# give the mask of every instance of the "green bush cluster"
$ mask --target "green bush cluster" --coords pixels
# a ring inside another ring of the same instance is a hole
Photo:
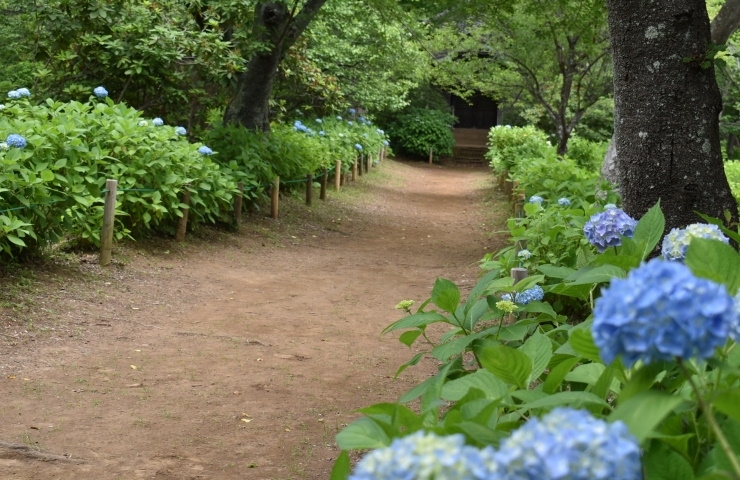
[[[489,133],[488,149],[486,156],[493,170],[497,174],[512,170],[518,164],[529,159],[543,159],[556,160],[556,151],[551,145],[545,133],[532,126],[516,127],[498,125],[492,128]]]
[[[454,139],[452,127],[456,120],[453,115],[437,110],[422,108],[410,108],[408,111],[398,116],[388,128],[391,139],[399,152],[413,156],[425,158],[429,155],[429,149],[432,148],[435,155],[440,156],[448,156],[452,155],[454,144]]]
[[[724,164],[724,170],[733,195],[738,202],[740,202],[740,161],[726,161]]]
[[[269,136],[230,126],[218,126],[205,137],[210,147],[188,142],[183,128],[164,125],[160,119],[144,119],[139,111],[123,104],[91,96],[88,102],[56,102],[50,99],[36,105],[29,98],[9,99],[0,109],[0,142],[0,172],[0,247],[5,255],[13,256],[27,249],[35,250],[66,236],[81,242],[99,245],[106,179],[118,180],[116,238],[141,235],[151,230],[172,232],[185,207],[181,202],[183,191],[190,191],[189,223],[229,221],[237,182],[243,182],[247,199],[257,200],[276,175],[284,180],[305,178],[306,174],[333,166],[336,159],[342,159],[347,167],[361,151],[376,153],[385,141],[385,135],[363,118],[359,123],[334,121],[323,134],[298,131],[295,126],[275,125]],[[15,135],[23,138],[25,146],[18,145]]]

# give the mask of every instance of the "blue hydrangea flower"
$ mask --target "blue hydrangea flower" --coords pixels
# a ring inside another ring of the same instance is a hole
[[[320,136],[324,136],[326,135],[325,131],[321,130],[320,132],[319,130],[319,134]]]
[[[517,253],[517,257],[521,258],[525,260],[530,258],[532,255],[532,253],[527,249],[522,249]]]
[[[533,301],[541,301],[544,297],[544,291],[539,285],[535,285],[535,286],[522,292],[517,293],[514,302],[520,304],[525,305]]]
[[[571,204],[570,200],[567,198],[563,197],[563,198],[558,199],[558,205],[565,207],[570,206]]]
[[[494,460],[498,465],[499,475],[495,478],[513,480],[642,480],[642,471],[638,441],[621,421],[610,423],[595,418],[587,411],[558,407],[539,419],[533,417],[501,442],[499,450],[494,453]]]
[[[366,133],[364,134],[363,135],[364,138],[369,138],[368,134]]]
[[[201,146],[200,148],[199,146],[198,152],[203,155],[212,155],[213,153],[212,149],[206,146]]]
[[[100,98],[104,98],[108,96],[108,91],[102,86],[97,86],[99,87],[94,88],[93,92],[96,97]]]
[[[667,260],[675,260],[680,261],[684,259],[689,245],[694,238],[700,238],[720,240],[725,243],[729,243],[729,239],[725,236],[717,225],[696,223],[690,225],[684,229],[673,228],[664,238],[662,245],[662,255]]]
[[[464,444],[464,435],[459,434],[443,437],[420,431],[406,437],[394,439],[391,446],[370,451],[357,465],[348,480],[486,480],[498,478],[496,473],[500,467],[495,463],[493,450],[490,446],[481,450]]]
[[[376,128],[376,132],[381,135],[384,135],[385,134],[384,130],[378,128],[377,130]]]
[[[152,119],[152,124],[155,126],[160,126],[164,125],[164,121],[160,118],[158,117],[154,117],[156,118]]]
[[[356,145],[355,143],[355,147],[358,151],[362,151],[363,148],[361,144],[357,143]]]
[[[353,122],[351,121],[349,121],[347,122],[349,126],[352,126],[353,124]]]
[[[584,233],[589,242],[593,245],[602,253],[609,247],[622,245],[621,236],[631,238],[637,225],[637,221],[618,208],[608,208],[603,212],[592,215],[590,219],[584,226]]]
[[[138,126],[143,127],[144,127],[148,126],[148,122],[145,120],[141,120],[138,122]]]
[[[735,303],[723,285],[697,277],[682,263],[655,259],[631,271],[626,279],[613,279],[596,302],[592,327],[593,338],[603,360],[608,364],[621,354],[625,366],[629,367],[639,360],[647,364],[659,360],[670,360],[678,357],[686,359],[694,357],[705,359],[711,357],[718,346],[724,345],[737,316],[734,311]]]
[[[9,147],[20,148],[25,148],[27,144],[26,139],[22,136],[18,134],[9,134],[5,142]]]
[[[336,119],[340,121],[344,120],[343,119],[342,116],[337,116]]]
[[[30,97],[31,93],[28,88],[20,88],[15,91],[21,96],[19,97]]]
[[[389,142],[390,141],[386,140],[382,143],[386,146],[389,146]]]
[[[733,308],[735,316],[730,328],[729,336],[732,340],[736,342],[740,342],[740,291],[737,293],[734,298],[733,296],[734,306]]]
[[[344,135],[343,133],[339,133],[338,135],[341,139],[342,137],[343,139]]]
[[[6,108],[4,104],[0,104],[0,111],[4,110]]]
[[[185,128],[181,126],[177,126],[174,131],[176,135],[184,136],[188,133],[187,132]]]
[[[319,118],[318,117],[315,121],[320,124],[323,123],[323,120]]]
[[[350,115],[355,115],[356,113],[356,109],[352,108],[351,107],[348,111]]]
[[[8,150],[10,148],[6,142],[0,142],[0,151]]]
[[[543,202],[543,198],[540,196],[534,195],[529,198],[529,203],[536,204],[540,204],[540,206]]]
[[[604,210],[614,209],[619,208],[614,204],[608,204],[604,205]]]
[[[21,94],[16,90],[12,90],[7,93],[8,98],[13,99],[19,99],[21,98]]]

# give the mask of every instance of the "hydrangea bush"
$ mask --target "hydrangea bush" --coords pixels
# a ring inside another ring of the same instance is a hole
[[[464,300],[455,283],[438,278],[427,301],[385,329],[384,333],[400,331],[399,341],[420,351],[397,370],[397,376],[427,355],[439,363],[438,374],[412,388],[394,403],[377,404],[360,411],[365,415],[339,433],[336,440],[342,449],[387,447],[396,439],[421,430],[441,436],[463,434],[465,445],[486,452],[486,479],[627,479],[642,480],[740,478],[740,410],[737,389],[740,379],[740,355],[735,344],[740,335],[740,255],[718,235],[698,236],[689,242],[681,262],[648,257],[662,239],[666,222],[658,204],[649,210],[638,222],[628,222],[631,236],[622,236],[622,243],[597,255],[581,229],[585,253],[573,267],[535,264],[530,276],[515,284],[501,265],[486,272]],[[351,476],[348,458],[344,452],[335,465],[333,480]],[[587,315],[574,318],[564,315],[563,297],[578,303]],[[537,289],[545,295],[527,303],[510,301]],[[442,335],[434,335],[428,327],[436,322],[448,328]],[[718,224],[718,228],[726,237],[740,238],[737,233]],[[468,465],[481,465],[472,455]],[[531,212],[537,215],[545,213],[549,207]],[[611,204],[604,212],[618,212]],[[383,471],[379,456],[376,471]],[[413,409],[406,405],[419,401]]]

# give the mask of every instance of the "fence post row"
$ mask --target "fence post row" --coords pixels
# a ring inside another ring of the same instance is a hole
[[[113,238],[115,211],[117,195],[117,180],[109,179],[106,182],[106,190],[104,208],[103,221],[101,233],[101,243],[99,261],[99,265],[104,266],[110,264],[112,255]]]

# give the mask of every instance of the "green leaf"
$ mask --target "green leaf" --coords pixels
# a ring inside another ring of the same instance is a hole
[[[655,390],[646,390],[622,402],[620,401],[617,407],[609,417],[609,421],[621,420],[626,424],[632,434],[641,442],[650,435],[661,421],[683,402],[682,398]]]
[[[14,244],[22,247],[26,247],[27,246],[23,240],[18,237],[14,235],[7,235],[7,239]]]
[[[399,340],[402,343],[410,347],[414,342],[423,332],[422,330],[418,329],[416,330],[406,331],[400,335]]]
[[[473,344],[473,350],[483,367],[488,370],[502,380],[525,390],[528,386],[528,380],[533,368],[532,361],[525,353],[500,344],[484,340],[476,340]]]
[[[43,181],[48,182],[52,181],[55,179],[55,175],[53,171],[46,169],[41,171],[40,176]]]
[[[448,322],[447,318],[436,312],[423,312],[410,315],[399,320],[393,323],[384,329],[381,334],[384,334],[395,330],[402,329],[420,327],[439,322]]]
[[[636,371],[633,371],[629,382],[622,389],[619,396],[619,402],[622,403],[626,401],[631,397],[650,388],[655,381],[657,376],[665,370],[664,364],[661,362],[656,362],[648,365],[644,365]]]
[[[701,238],[695,238],[691,242],[687,251],[685,263],[692,271],[696,275],[725,285],[730,293],[734,295],[740,286],[740,257],[733,247],[720,241]]]
[[[532,382],[540,377],[547,367],[552,356],[552,343],[548,337],[540,333],[536,333],[527,340],[519,349],[529,357],[532,362],[532,369],[527,384]]]
[[[446,279],[438,278],[435,282],[431,295],[433,303],[448,313],[454,313],[460,301],[460,291],[454,283]]]
[[[548,265],[540,265],[536,268],[541,272],[547,277],[558,279],[563,279],[575,273],[575,269],[559,266],[547,264]]]
[[[549,303],[538,301],[533,301],[517,308],[516,312],[519,313],[525,312],[530,313],[541,313],[546,315],[553,319],[557,318],[557,313],[553,309]]]
[[[398,377],[407,367],[412,366],[418,364],[419,360],[428,352],[424,351],[418,353],[412,357],[412,359],[405,363],[400,366],[394,375],[394,379]]]
[[[590,324],[581,324],[578,328],[574,328],[569,331],[569,342],[575,352],[583,358],[597,362],[601,362],[599,351],[593,340],[589,325]]]
[[[349,456],[346,450],[342,450],[340,454],[336,460],[333,466],[331,473],[330,480],[346,480],[351,473],[351,469],[350,460]]]
[[[731,389],[720,393],[720,394],[713,398],[711,402],[715,409],[736,420],[740,420],[740,390],[736,389]]]
[[[693,480],[695,477],[691,466],[684,457],[674,451],[664,444],[658,441],[652,441],[650,447],[643,457],[642,462],[645,473],[645,480]]]
[[[646,212],[638,222],[631,240],[636,244],[641,260],[645,260],[653,250],[664,234],[665,226],[665,219],[660,206],[660,200]]]
[[[599,283],[608,282],[613,278],[625,278],[626,274],[625,270],[619,267],[612,265],[601,265],[596,267],[585,267],[579,270],[572,275],[565,279],[566,285],[594,285]]]
[[[487,370],[483,369],[479,369],[474,373],[447,382],[442,389],[441,398],[446,400],[455,401],[459,400],[465,396],[472,387],[483,392],[488,399],[497,399],[508,395],[509,389],[508,385]]]
[[[603,364],[597,363],[589,363],[587,364],[579,365],[565,376],[565,381],[572,382],[583,383],[589,385],[594,385],[598,380],[601,375],[606,368]]]
[[[519,406],[520,410],[547,409],[565,405],[575,408],[580,408],[586,405],[596,405],[602,407],[609,408],[609,405],[602,399],[592,393],[581,391],[566,391],[555,393],[534,401]]]
[[[381,448],[389,445],[391,440],[381,426],[374,420],[368,417],[361,417],[346,427],[340,432],[335,437],[337,444],[342,450],[359,449],[370,449]]]
[[[550,394],[554,393],[566,376],[577,363],[581,361],[581,358],[577,357],[571,357],[564,360],[551,369],[545,380],[543,387],[543,392]]]

